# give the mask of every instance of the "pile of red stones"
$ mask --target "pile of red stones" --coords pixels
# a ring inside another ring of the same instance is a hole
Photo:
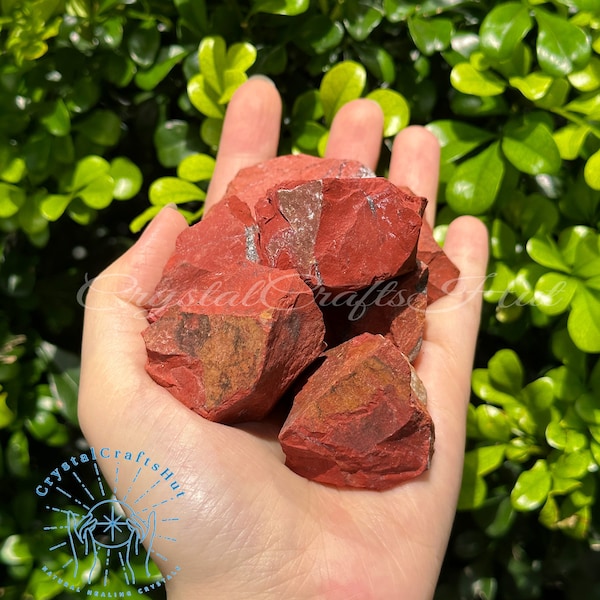
[[[452,289],[459,272],[442,251],[422,217],[426,200],[375,175],[358,162],[295,155],[280,157],[240,171],[223,198],[202,221],[182,232],[148,308],[149,325],[143,333],[148,355],[147,373],[185,405],[208,420],[231,424],[263,419],[285,395],[293,394],[292,408],[278,436],[289,468],[308,479],[341,487],[385,489],[421,474],[429,466],[433,450],[434,426],[426,407],[426,392],[412,365],[420,350],[427,305]]]

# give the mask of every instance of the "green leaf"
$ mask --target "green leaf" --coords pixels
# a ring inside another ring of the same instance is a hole
[[[134,197],[141,189],[143,178],[141,171],[133,162],[126,158],[118,157],[111,161],[109,173],[114,182],[113,197],[118,200],[127,200]]]
[[[548,12],[536,6],[534,13],[539,29],[536,44],[537,58],[542,69],[552,76],[561,77],[570,73],[584,68],[590,59],[591,51],[591,46],[585,32],[580,28],[559,16]]]
[[[548,268],[566,273],[570,273],[570,268],[565,262],[561,252],[552,238],[548,235],[541,235],[530,238],[527,242],[526,247],[527,252],[532,259],[539,264]]]
[[[473,450],[465,454],[462,478],[461,488],[457,506],[458,510],[471,510],[482,505],[486,498],[487,492],[487,486],[482,476],[478,475],[477,471],[478,463],[478,456]]]
[[[507,159],[520,171],[530,175],[549,174],[557,173],[561,165],[560,154],[549,129],[542,122],[526,121],[518,125],[510,120],[503,133],[502,144],[502,149]]]
[[[526,99],[533,101],[539,100],[547,94],[553,84],[554,80],[551,76],[539,71],[528,73],[525,77],[514,76],[509,79],[509,84],[520,91]]]
[[[383,137],[392,137],[407,126],[410,120],[410,109],[408,103],[402,95],[392,90],[386,89],[378,89],[368,93],[367,98],[373,100],[378,103],[383,112],[384,120]]]
[[[391,54],[381,47],[377,46],[368,46],[362,45],[356,49],[361,62],[375,78],[391,85],[396,79],[396,67],[394,59]]]
[[[21,188],[7,183],[0,182],[0,218],[7,218],[17,213],[21,207],[25,203],[26,197],[25,191]]]
[[[533,23],[529,13],[528,7],[519,2],[507,2],[495,6],[486,16],[481,24],[479,32],[482,50],[491,58],[497,60],[506,60],[510,57],[519,43],[531,29]]]
[[[594,190],[600,190],[600,150],[598,150],[587,160],[584,169],[584,175],[586,183]]]
[[[581,395],[575,402],[575,409],[578,415],[587,423],[596,425],[600,425],[600,397],[597,395],[589,392]]]
[[[353,61],[345,61],[337,64],[324,75],[320,87],[320,92],[326,123],[331,124],[334,116],[343,105],[351,101],[360,97],[364,89],[366,82],[366,72],[363,66]]]
[[[577,290],[572,300],[572,307],[567,322],[567,326],[570,337],[579,349],[589,353],[596,353],[600,352],[600,291],[592,290],[583,285],[579,285]]]
[[[215,159],[209,155],[203,154],[195,154],[185,157],[177,167],[177,176],[180,178],[191,182],[206,181],[211,179],[214,171],[215,163]]]
[[[99,156],[90,155],[78,161],[71,182],[70,189],[75,192],[84,188],[96,179],[108,174],[110,170],[110,164],[103,158]]]
[[[553,134],[554,140],[558,148],[561,158],[565,160],[575,160],[579,155],[585,141],[591,130],[589,125],[569,124],[557,130]]]
[[[456,65],[452,70],[450,76],[451,83],[454,88],[463,93],[478,96],[495,96],[503,93],[506,87],[505,82],[490,71],[482,71],[478,70],[468,62],[463,62]]]
[[[197,130],[190,130],[188,121],[178,120],[171,120],[161,123],[157,128],[154,135],[154,143],[156,147],[159,161],[164,167],[175,167],[186,157],[200,150],[201,144],[198,138]],[[205,123],[211,120],[207,119]],[[222,123],[222,119],[218,122]]]
[[[151,67],[159,51],[161,39],[155,21],[149,20],[143,21],[134,28],[127,38],[126,44],[129,55],[134,62],[143,69]]]
[[[552,380],[547,377],[541,377],[526,385],[522,390],[520,397],[529,408],[536,412],[543,411],[552,406],[554,399],[554,386]]]
[[[384,0],[383,5],[386,18],[389,22],[394,23],[406,20],[411,15],[415,13],[416,9],[416,5],[410,3],[405,0]]]
[[[223,38],[219,36],[210,36],[203,39],[199,46],[198,54],[201,76],[205,86],[209,86],[218,98],[223,92],[224,88],[223,75],[227,67],[226,50],[226,44]]]
[[[253,0],[251,14],[261,12],[289,16],[293,16],[305,13],[309,6],[309,0]]]
[[[556,460],[550,464],[550,468],[553,475],[559,478],[566,479],[581,479],[589,472],[594,469],[595,462],[589,449],[584,449],[579,451],[560,454]]]
[[[214,118],[223,119],[225,112],[225,108],[220,102],[220,96],[207,82],[204,76],[200,74],[193,77],[188,83],[187,90],[189,98],[193,106],[203,114],[209,117]]]
[[[561,273],[556,273],[552,272],[542,275],[535,286],[534,301],[536,306],[546,315],[559,315],[568,309],[574,294],[577,289],[577,281],[570,277]]]
[[[40,211],[44,218],[45,218],[49,221],[56,221],[62,216],[73,198],[69,195],[49,194],[42,199],[40,203]]]
[[[293,147],[295,151],[316,155],[318,152],[319,144],[323,137],[327,135],[328,131],[324,126],[319,123],[312,121],[305,121],[292,126],[293,143]]]
[[[77,124],[76,129],[93,142],[102,146],[110,147],[116,145],[121,135],[121,120],[119,116],[112,111],[104,109],[97,109],[81,122]]]
[[[294,38],[294,43],[309,52],[319,55],[324,53],[337,47],[343,39],[345,34],[345,30],[342,24],[338,21],[333,22],[329,17],[321,14],[317,14],[310,17],[300,28],[297,35]]]
[[[564,106],[565,110],[576,112],[587,116],[593,119],[597,119],[600,118],[600,94],[594,92],[580,95]]]
[[[481,434],[488,440],[499,442],[509,442],[511,435],[511,429],[509,420],[505,412],[495,406],[487,404],[482,404],[476,408],[477,425]]]
[[[177,45],[174,45],[161,48],[155,61],[149,69],[138,71],[135,77],[135,84],[141,89],[147,91],[153,90],[162,80],[166,78],[175,65],[182,61],[188,52],[185,48]]]
[[[474,456],[474,460],[476,465],[476,474],[482,477],[498,469],[504,461],[505,455],[505,444],[497,444],[495,445],[483,446],[470,451],[469,454]]]
[[[48,105],[40,118],[40,121],[48,131],[50,134],[57,136],[64,136],[69,134],[71,127],[70,115],[67,107],[62,99],[58,99]]]
[[[163,206],[151,206],[148,208],[134,219],[130,223],[129,227],[132,233],[137,233],[150,221],[159,213]]]
[[[475,156],[466,160],[458,166],[448,183],[446,191],[448,205],[458,214],[471,214],[476,215],[484,213],[494,204],[505,173],[505,166],[500,151],[499,143],[495,142]]]
[[[227,104],[231,99],[236,90],[248,79],[247,75],[242,71],[227,69],[223,75],[223,90],[221,95],[218,100],[219,104]]]
[[[474,369],[472,376],[472,387],[475,394],[484,401],[501,406],[504,406],[516,403],[516,401],[513,395],[503,392],[496,388],[489,375],[489,371],[486,369]]]
[[[425,19],[418,16],[412,16],[408,18],[408,26],[410,34],[417,48],[424,54],[428,56],[432,55],[437,52],[442,52],[449,46],[454,29],[452,21],[448,19],[442,18]]]
[[[10,473],[14,476],[24,478],[29,474],[30,457],[29,450],[29,445],[27,437],[22,430],[16,430],[10,437],[7,442],[6,449],[6,464]]]
[[[600,86],[600,59],[592,55],[590,61],[584,69],[570,73],[568,79],[572,86],[582,92],[589,92],[597,90]]]
[[[86,205],[95,210],[100,210],[109,206],[113,198],[114,180],[108,173],[96,178],[82,189],[78,191],[77,196],[83,200]]]
[[[488,370],[491,382],[499,389],[504,392],[515,396],[523,388],[524,375],[524,371],[522,363],[518,356],[513,350],[507,349],[503,349],[496,352],[488,362]]]
[[[346,29],[352,38],[357,41],[364,41],[379,24],[383,17],[381,9],[372,0],[346,0],[343,4],[343,22]]]
[[[192,183],[173,177],[163,177],[153,182],[150,187],[149,192],[149,198],[152,205],[163,206],[172,203],[178,204],[193,201],[203,200],[206,195],[204,191]]]
[[[441,159],[442,163],[451,163],[471,152],[486,142],[494,138],[494,134],[475,126],[460,121],[452,120],[442,120],[432,122],[426,126],[439,140],[441,148]]]
[[[246,42],[234,43],[227,51],[226,58],[227,69],[245,72],[255,63],[257,56],[257,49],[251,44]]]
[[[532,511],[542,506],[546,500],[551,489],[552,482],[552,478],[545,460],[538,460],[530,470],[522,472],[519,476],[511,493],[511,502],[514,509],[518,511]]]

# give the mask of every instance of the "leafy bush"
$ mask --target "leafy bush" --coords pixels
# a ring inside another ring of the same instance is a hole
[[[383,166],[392,136],[409,123],[425,123],[443,144],[438,236],[456,214],[477,214],[490,228],[492,258],[484,292],[485,303],[468,422],[468,443],[459,511],[437,592],[438,598],[596,598],[600,512],[596,501],[600,443],[600,6],[599,0],[425,0],[422,4],[408,0],[176,0],[172,3],[132,0],[3,0],[0,4],[0,198],[0,478],[0,589],[5,598],[74,598],[40,571],[47,552],[40,542],[41,510],[32,491],[44,474],[82,447],[75,411],[82,309],[78,303],[86,280],[123,251],[163,204],[175,201],[190,222],[200,218],[206,186],[212,174],[225,108],[235,89],[252,73],[273,77],[285,101],[280,152],[323,153],[333,115],[346,102],[365,95],[380,103],[385,115]]]

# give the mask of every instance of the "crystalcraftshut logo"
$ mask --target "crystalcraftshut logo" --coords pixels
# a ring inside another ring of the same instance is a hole
[[[47,542],[47,559],[42,567],[43,572],[59,587],[91,597],[112,598],[131,597],[147,593],[160,587],[179,573],[179,566],[171,563],[163,548],[170,543],[176,544],[176,539],[169,535],[169,525],[178,520],[177,513],[178,499],[185,494],[171,469],[155,461],[143,451],[132,452],[105,447],[90,449],[70,458],[54,468],[34,490],[45,504],[47,518],[43,528],[44,538]],[[98,465],[97,458],[102,458],[102,465],[109,480],[114,481],[112,487],[107,484]]]

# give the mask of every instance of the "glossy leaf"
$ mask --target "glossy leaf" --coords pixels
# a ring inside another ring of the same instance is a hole
[[[96,178],[84,187],[78,191],[77,196],[83,200],[86,205],[95,210],[100,210],[109,206],[113,199],[114,181],[112,177],[107,173]]]
[[[592,290],[580,284],[572,300],[572,308],[567,323],[568,331],[571,338],[577,347],[585,352],[592,353],[596,353],[600,352],[600,291]]]
[[[71,121],[69,112],[66,105],[62,99],[58,99],[49,105],[40,119],[41,122],[52,135],[59,136],[63,136],[68,135],[71,129]]]
[[[369,0],[346,0],[343,4],[343,13],[344,15],[343,22],[346,29],[352,38],[357,41],[362,41],[366,39],[374,29],[378,26],[382,19],[383,15],[381,10],[376,3]]]
[[[590,59],[591,49],[590,43],[584,31],[566,20],[541,8],[536,7],[534,13],[539,29],[536,46],[537,58],[542,69],[552,76],[559,77],[567,75],[573,71],[583,69]]]
[[[454,29],[452,21],[448,19],[442,18],[427,19],[416,16],[413,16],[408,18],[408,25],[410,34],[417,48],[424,54],[428,56],[432,55],[436,52],[440,52],[446,49],[450,44],[451,37]]]
[[[584,175],[586,183],[594,190],[600,190],[600,150],[594,153],[586,162],[584,170]]]
[[[487,440],[498,442],[508,442],[511,437],[511,429],[510,422],[505,412],[492,405],[486,404],[482,404],[476,408],[477,425],[480,432]]]
[[[139,24],[130,34],[127,38],[127,50],[132,60],[143,69],[149,68],[154,62],[160,47],[160,34],[155,24],[151,21],[147,21]]]
[[[179,178],[192,182],[206,181],[211,179],[214,171],[215,163],[215,159],[208,155],[204,154],[195,154],[185,157],[177,167],[177,174]]]
[[[198,109],[203,114],[209,117],[214,118],[223,119],[225,112],[225,108],[220,102],[220,96],[208,83],[203,75],[197,75],[189,81],[187,89],[189,98],[194,107]]]
[[[396,66],[392,55],[383,48],[379,46],[366,46],[362,45],[356,49],[361,62],[374,77],[388,84],[392,84],[396,78]]]
[[[260,12],[290,16],[294,16],[304,13],[308,8],[309,4],[309,0],[253,0],[252,5],[252,12],[256,13]]]
[[[505,129],[502,141],[502,150],[507,159],[520,171],[531,175],[548,174],[554,174],[559,170],[561,163],[560,154],[549,129],[541,122],[525,122],[519,125],[510,122]]]
[[[592,393],[584,393],[575,401],[575,409],[577,413],[586,423],[590,423],[596,425],[600,425],[600,398],[596,395]]]
[[[173,177],[163,177],[153,182],[149,190],[149,198],[151,203],[155,205],[162,206],[172,203],[178,204],[192,201],[203,200],[205,197],[205,192],[192,183]]]
[[[507,2],[495,6],[486,16],[481,25],[479,33],[481,40],[481,47],[488,56],[496,60],[504,60],[509,58],[518,44],[530,30],[533,24],[527,6],[519,2]]]
[[[553,137],[559,151],[561,158],[565,160],[575,160],[578,156],[586,139],[592,129],[587,125],[569,124],[553,132]]]
[[[383,133],[384,137],[392,137],[407,126],[410,120],[410,109],[408,103],[402,95],[392,90],[386,89],[378,89],[369,93],[366,97],[377,102],[383,111],[384,119],[384,124]]]
[[[496,142],[475,156],[464,161],[456,170],[448,183],[446,191],[448,204],[457,214],[482,214],[494,204],[505,173],[505,166],[500,153],[499,144]]]
[[[226,63],[228,69],[241,71],[245,72],[255,63],[257,55],[256,49],[252,44],[246,43],[234,43],[228,49],[226,55]]]
[[[294,37],[294,42],[301,47],[307,49],[316,54],[322,54],[336,47],[343,39],[345,34],[345,30],[342,24],[338,21],[333,21],[327,16],[318,14],[311,17],[303,24],[298,32],[298,35]]]
[[[544,236],[536,236],[529,239],[526,246],[527,251],[529,255],[534,261],[543,266],[566,273],[570,272],[570,267],[566,264],[562,255],[556,244],[550,236],[546,235]]]
[[[538,460],[531,469],[525,471],[520,474],[511,493],[511,502],[513,507],[519,511],[532,511],[542,506],[546,500],[551,489],[552,478],[545,460]]]
[[[478,70],[471,64],[467,62],[461,62],[452,69],[450,76],[451,83],[454,88],[463,93],[478,96],[495,96],[503,93],[506,87],[506,83],[496,75],[490,71],[484,71]]]
[[[224,91],[223,75],[227,67],[226,52],[226,45],[223,38],[219,36],[210,36],[203,39],[199,47],[198,53],[200,70],[202,79],[205,85],[209,86],[218,96]]]
[[[119,157],[111,161],[109,174],[114,183],[113,195],[115,199],[122,200],[127,200],[134,197],[141,189],[143,179],[141,171],[130,159]]]
[[[529,73],[523,77],[516,76],[509,78],[509,84],[519,90],[526,99],[534,101],[542,99],[549,91],[554,81],[554,78],[540,71]]]
[[[138,71],[135,76],[135,83],[140,89],[149,91],[155,88],[160,82],[164,80],[174,67],[184,59],[187,54],[187,50],[179,45],[171,45],[173,46],[162,47],[159,52],[157,58],[149,69]]]
[[[18,212],[21,206],[25,203],[26,197],[25,191],[21,188],[7,183],[0,182],[0,218],[6,218],[10,217]]]
[[[322,80],[320,88],[320,93],[326,122],[331,123],[333,117],[344,104],[361,96],[366,83],[366,72],[363,66],[353,61],[345,61],[336,65],[329,71],[325,75]]]
[[[534,296],[535,305],[544,313],[550,315],[557,315],[565,312],[568,308],[578,286],[576,280],[563,274],[553,272],[542,275],[536,285]]]
[[[583,92],[591,92],[600,88],[600,59],[594,56],[592,56],[589,62],[584,69],[570,73],[568,79],[572,86]]]
[[[426,126],[439,140],[441,147],[441,159],[443,163],[448,163],[453,162],[471,152],[486,142],[494,138],[494,134],[475,126],[456,120],[443,120],[430,123]]]
[[[76,128],[89,139],[93,142],[102,146],[110,147],[115,145],[119,140],[121,133],[121,120],[115,112],[103,109],[98,109],[92,113],[82,121],[77,124]]]
[[[490,378],[494,385],[504,392],[511,394],[517,394],[521,389],[523,385],[524,375],[523,366],[517,354],[513,351],[509,349],[502,349],[495,353],[488,363],[488,367]]]

